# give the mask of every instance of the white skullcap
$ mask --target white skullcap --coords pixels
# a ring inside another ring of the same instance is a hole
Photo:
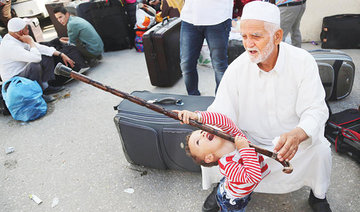
[[[20,31],[25,28],[26,24],[27,25],[25,21],[23,19],[16,17],[11,19],[10,19],[7,26],[8,27],[8,31],[11,32],[16,32]]]
[[[249,20],[247,19],[259,20],[268,22],[276,24],[280,26],[280,13],[279,8],[275,5],[268,2],[258,1],[253,1],[248,3],[244,6],[243,11],[241,18],[241,20]]]

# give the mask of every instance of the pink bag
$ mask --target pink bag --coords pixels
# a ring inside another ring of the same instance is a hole
[[[128,3],[131,4],[136,2],[136,0],[125,0],[127,4]]]

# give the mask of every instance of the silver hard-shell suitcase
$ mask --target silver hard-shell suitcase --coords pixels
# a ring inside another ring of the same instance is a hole
[[[351,57],[345,53],[341,51],[335,50],[324,50],[320,49],[310,51],[317,63],[319,68],[320,77],[322,81],[326,94],[326,100],[339,100],[344,98],[350,94],[352,89],[355,73],[355,66]]]

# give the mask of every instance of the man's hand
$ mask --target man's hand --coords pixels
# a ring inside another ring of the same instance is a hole
[[[68,43],[69,39],[68,37],[62,37],[58,39],[60,40],[60,41],[64,43]]]
[[[17,33],[15,33],[18,37],[20,41],[21,41],[28,44],[32,47],[33,47],[35,46],[35,42],[31,36],[29,35],[20,35]]]
[[[62,52],[61,57],[66,66],[69,66],[69,64],[71,68],[73,68],[75,64],[75,62],[66,55],[63,53]]]
[[[193,112],[186,110],[178,111],[180,110],[173,110],[173,111],[178,113],[178,117],[183,123],[188,124],[190,123],[190,119],[197,121],[198,121],[198,117],[196,113],[194,112]]]
[[[287,133],[285,133],[281,135],[279,140],[274,149],[275,150],[273,151],[278,153],[278,158],[281,162],[282,161],[284,160],[289,161],[293,158],[296,153],[298,149],[299,144],[308,138],[308,137],[304,130],[298,127]]]
[[[243,136],[236,136],[235,139],[235,145],[238,150],[242,149],[243,148],[248,148],[249,146],[249,141]]]

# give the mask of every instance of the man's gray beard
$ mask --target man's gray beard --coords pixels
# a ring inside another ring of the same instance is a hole
[[[250,60],[254,63],[258,64],[265,61],[269,56],[272,52],[275,46],[272,42],[272,39],[270,39],[262,53],[261,55],[260,53],[260,55],[256,57],[250,56],[249,52]]]

